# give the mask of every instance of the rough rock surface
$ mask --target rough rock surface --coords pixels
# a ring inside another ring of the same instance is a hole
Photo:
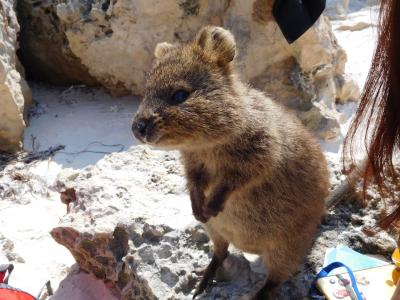
[[[341,118],[335,107],[335,102],[344,102],[357,99],[359,92],[356,84],[343,76],[346,59],[346,54],[336,41],[327,18],[323,17],[299,40],[292,45],[288,45],[273,19],[270,2],[257,0],[253,1],[238,1],[220,0],[216,1],[194,0],[111,0],[75,1],[71,0],[53,1],[48,0],[33,2],[26,0],[20,0],[19,11],[21,21],[26,20],[21,37],[25,65],[34,65],[41,70],[41,75],[52,81],[59,79],[64,80],[88,82],[88,77],[93,78],[116,94],[131,92],[142,95],[145,73],[149,70],[153,57],[153,49],[159,41],[178,42],[185,42],[191,39],[200,28],[206,24],[220,25],[230,29],[235,35],[239,49],[238,66],[243,78],[274,96],[290,107],[296,109],[304,122],[324,139],[332,139],[338,135]],[[44,62],[43,52],[48,58]],[[55,71],[62,70],[63,76]]]
[[[25,127],[24,116],[24,108],[31,102],[31,93],[29,87],[20,73],[22,70],[16,55],[16,50],[18,49],[17,36],[19,28],[14,8],[14,1],[9,0],[5,0],[0,2],[0,97],[0,151],[5,151],[9,152],[17,150],[21,147],[21,138]]]
[[[125,228],[117,226],[112,233],[94,233],[96,234],[81,233],[71,228],[61,227],[54,229],[51,233],[55,240],[69,249],[81,268],[86,271],[93,274],[98,278],[106,281],[109,287],[115,294],[116,298],[121,299],[156,299],[145,280],[139,277],[128,266],[129,260],[126,256],[128,253],[129,248],[128,243],[128,232]],[[126,257],[126,261],[121,260]]]
[[[109,155],[95,165],[79,171],[62,171],[53,187],[60,192],[73,187],[76,192],[76,201],[72,202],[70,212],[52,232],[53,237],[71,251],[81,268],[105,281],[113,292],[122,295],[123,299],[136,299],[140,296],[162,299],[190,299],[196,283],[201,275],[199,271],[206,266],[212,257],[208,238],[200,224],[196,223],[191,215],[190,202],[185,190],[181,167],[177,153],[152,150],[143,146],[136,146],[126,152]],[[375,253],[388,257],[395,246],[395,242],[388,234],[381,232],[372,237],[368,229],[376,224],[374,220],[381,214],[383,207],[375,191],[371,190],[370,195],[373,200],[368,207],[363,208],[353,200],[341,205],[327,215],[320,228],[319,234],[306,262],[299,271],[283,288],[279,299],[301,299],[305,296],[316,271],[322,264],[326,248],[343,244],[363,253]],[[198,299],[244,299],[240,297],[251,295],[263,282],[266,275],[261,263],[256,257],[242,254],[235,249],[231,249],[231,255],[227,258],[218,274],[217,281]],[[330,165],[333,186],[337,185],[343,177],[340,172],[340,165],[332,161]],[[125,294],[133,290],[137,292],[134,296]]]
[[[86,67],[81,64],[80,59],[73,54],[69,48],[67,39],[63,30],[63,27],[56,13],[54,5],[55,1],[17,1],[18,19],[21,26],[21,30],[19,36],[21,46],[18,53],[22,63],[26,68],[27,77],[39,80],[43,80],[53,84],[64,85],[79,83],[83,83],[89,85],[96,85],[97,81],[89,74]]]

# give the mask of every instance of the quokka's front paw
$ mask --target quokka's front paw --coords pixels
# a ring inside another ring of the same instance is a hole
[[[212,202],[208,203],[206,203],[203,205],[203,209],[202,213],[203,217],[207,219],[207,220],[212,217],[216,217],[219,213],[223,211],[223,207],[221,206],[215,205],[214,206]]]
[[[203,212],[193,212],[193,215],[197,221],[204,223],[206,223],[209,219],[210,218],[205,216],[204,217]]]

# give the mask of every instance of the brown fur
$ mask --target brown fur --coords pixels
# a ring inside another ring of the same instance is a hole
[[[194,216],[203,222],[214,244],[214,256],[195,294],[202,292],[227,254],[228,245],[232,244],[243,251],[260,255],[268,270],[268,280],[264,288],[256,295],[257,299],[271,298],[274,291],[296,271],[310,247],[317,227],[324,213],[324,200],[328,193],[328,173],[325,159],[318,144],[301,124],[295,116],[261,93],[241,83],[234,71],[233,61],[236,51],[234,39],[230,32],[218,27],[204,27],[192,43],[174,46],[164,43],[157,47],[157,60],[147,79],[145,97],[134,119],[133,130],[139,139],[153,146],[169,149],[179,149],[182,155]],[[188,98],[181,103],[172,103],[177,90],[187,90]],[[140,121],[148,125],[141,135],[137,128]]]

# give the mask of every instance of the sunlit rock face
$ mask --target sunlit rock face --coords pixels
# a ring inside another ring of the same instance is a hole
[[[24,114],[24,108],[30,104],[31,100],[31,92],[23,77],[23,69],[20,64],[16,55],[16,52],[18,48],[17,35],[20,29],[18,24],[14,7],[14,1],[10,0],[1,1],[0,10],[0,103],[0,151],[12,152],[20,149],[21,145],[20,141],[25,127]]]
[[[207,24],[222,26],[229,29],[234,33],[238,47],[237,66],[243,78],[254,86],[263,90],[281,102],[296,110],[303,122],[323,139],[334,139],[338,136],[341,117],[336,110],[335,104],[357,99],[359,94],[357,85],[344,76],[346,57],[344,50],[338,45],[327,18],[323,17],[303,36],[291,46],[287,43],[274,20],[271,11],[271,5],[265,1],[240,1],[170,0],[56,1],[42,1],[33,3],[26,0],[21,0],[19,6],[19,13],[22,26],[21,43],[22,47],[21,56],[25,64],[32,67],[40,78],[51,82],[68,83],[82,82],[91,85],[101,84],[114,94],[134,93],[139,95],[143,93],[145,74],[149,69],[154,58],[153,51],[158,42],[165,41],[174,43],[190,41],[201,27]]]

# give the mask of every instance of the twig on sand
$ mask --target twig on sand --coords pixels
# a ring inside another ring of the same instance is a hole
[[[125,148],[126,147],[122,144],[105,144],[101,142],[97,141],[95,141],[90,143],[84,148],[85,149],[75,152],[71,152],[61,151],[60,153],[68,155],[76,156],[80,154],[86,153],[103,154],[110,154],[114,152],[122,152]],[[90,146],[95,145],[97,144],[103,147],[115,148],[118,147],[118,150],[116,151],[109,151],[93,150],[89,150]]]
[[[19,162],[30,163],[34,161],[43,160],[49,159],[49,158],[53,157],[56,153],[57,152],[64,149],[66,147],[63,145],[57,145],[59,146],[54,146],[42,151],[31,151],[33,152],[22,151],[15,153],[0,153],[0,167],[4,167],[7,164],[13,162]]]

